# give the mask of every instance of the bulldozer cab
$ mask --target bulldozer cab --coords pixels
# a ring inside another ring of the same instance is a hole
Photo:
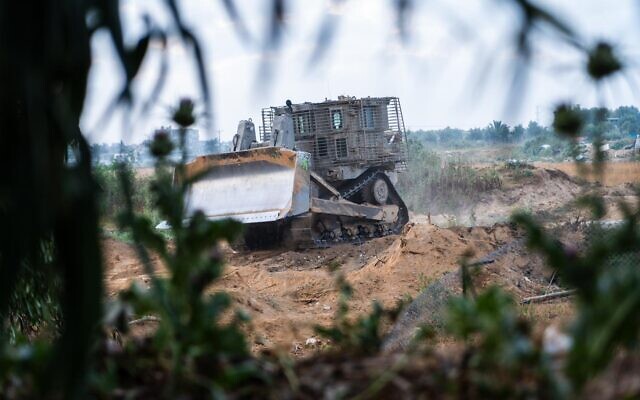
[[[318,103],[307,102],[279,107],[271,107],[262,110],[262,125],[260,129],[260,139],[264,142],[271,141],[279,126],[282,116],[288,116],[292,124],[296,149],[310,153],[312,157],[313,170],[324,178],[332,182],[357,178],[366,168],[379,167],[391,172],[406,170],[407,152],[405,128],[399,99],[395,97],[370,97],[358,99],[347,96],[341,96],[336,100],[329,100]]]

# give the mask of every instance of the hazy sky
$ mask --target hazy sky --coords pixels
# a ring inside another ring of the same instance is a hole
[[[560,44],[545,32],[536,35],[534,59],[527,86],[513,98],[508,95],[512,80],[514,61],[513,35],[519,16],[506,0],[419,0],[410,20],[411,40],[404,45],[399,41],[389,0],[346,0],[341,8],[326,0],[291,0],[283,46],[270,64],[273,70],[268,82],[258,82],[262,43],[267,27],[269,1],[251,0],[236,1],[254,40],[248,44],[240,40],[218,0],[181,0],[185,22],[194,29],[204,49],[207,72],[212,85],[214,115],[210,132],[200,126],[200,139],[221,136],[224,141],[231,138],[240,119],[252,118],[259,125],[260,108],[272,105],[282,105],[288,98],[294,102],[319,101],[343,94],[355,96],[398,96],[401,100],[406,126],[410,129],[433,129],[447,126],[465,128],[487,125],[491,120],[500,119],[512,125],[537,119],[548,124],[552,107],[560,101],[573,101],[588,107],[599,104],[595,90],[578,66],[581,58],[571,47]],[[123,74],[116,60],[107,33],[97,33],[93,43],[93,61],[82,127],[92,142],[139,142],[148,137],[155,128],[168,124],[169,107],[185,96],[199,99],[195,68],[186,49],[174,38],[166,48],[170,57],[169,75],[164,90],[147,116],[131,115],[135,125],[125,133],[121,114],[113,115],[105,126],[96,126],[97,122],[120,87]],[[621,77],[609,83],[600,95],[608,106],[638,104],[638,93],[629,82],[638,81],[636,61],[640,59],[640,8],[635,0],[540,0],[563,18],[590,44],[602,38],[615,41],[630,67],[629,79]],[[160,0],[123,0],[121,8],[127,40],[133,44],[143,30],[142,15],[149,14],[157,25],[166,26],[169,20]],[[321,61],[310,66],[309,61],[321,22],[327,14],[338,22],[335,40]],[[142,98],[148,95],[158,74],[160,47],[155,45],[143,66],[135,93]],[[519,101],[519,108],[507,106],[508,99]]]

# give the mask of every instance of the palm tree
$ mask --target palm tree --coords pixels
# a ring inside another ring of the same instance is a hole
[[[494,120],[488,127],[488,131],[490,140],[498,142],[505,142],[509,140],[510,129],[508,125],[498,120]]]

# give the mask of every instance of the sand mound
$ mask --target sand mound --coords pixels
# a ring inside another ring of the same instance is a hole
[[[507,169],[500,170],[503,183],[502,187],[480,194],[478,199],[453,213],[447,214],[431,215],[431,221],[440,226],[462,225],[469,226],[487,226],[507,221],[512,213],[516,210],[523,210],[535,214],[552,212],[564,206],[576,198],[580,193],[584,185],[562,171],[551,169],[537,168],[518,172]],[[411,219],[416,222],[424,223],[427,219],[426,215],[414,214]]]
[[[543,265],[542,259],[524,250],[519,233],[511,225],[493,222],[506,220],[514,209],[524,209],[539,213],[559,209],[575,198],[581,190],[581,185],[563,172],[547,169],[535,169],[524,175],[517,175],[512,171],[506,171],[502,190],[483,194],[480,202],[469,209],[467,214],[477,224],[485,223],[491,227],[467,227],[444,228],[425,223],[411,224],[403,235],[375,239],[359,244],[342,244],[330,248],[301,251],[276,250],[238,253],[225,246],[224,251],[227,263],[224,275],[210,290],[224,290],[232,296],[237,306],[247,311],[253,317],[248,331],[255,336],[254,350],[277,346],[292,350],[297,354],[304,354],[304,341],[314,335],[314,326],[332,324],[338,296],[334,277],[328,271],[339,267],[355,290],[350,305],[353,316],[369,312],[374,299],[388,308],[409,297],[414,298],[431,286],[434,293],[454,293],[460,289],[456,273],[462,256],[472,254],[474,259],[494,258],[495,262],[482,268],[476,283],[481,287],[496,284],[505,288],[517,298],[540,294],[554,288],[548,284],[551,274]],[[105,281],[108,295],[113,296],[135,281],[148,286],[149,278],[130,245],[111,239],[104,239],[106,263]],[[433,294],[431,300],[416,308],[419,321],[435,321],[442,296]],[[632,187],[611,188],[611,195],[617,199],[628,196]],[[156,273],[163,273],[158,260],[153,258]],[[425,317],[424,309],[433,309],[432,317]],[[553,318],[555,311],[549,310],[547,317]]]
[[[357,245],[345,244],[326,249],[317,249],[304,251],[266,251],[250,253],[236,253],[225,249],[228,261],[224,274],[211,290],[223,290],[230,294],[237,305],[252,316],[251,326],[247,329],[255,336],[254,350],[276,346],[301,354],[305,351],[303,342],[314,335],[314,325],[329,325],[333,321],[338,296],[333,277],[329,272],[329,266],[340,267],[355,290],[350,306],[353,316],[369,312],[374,299],[390,308],[409,296],[415,297],[428,286],[440,281],[443,276],[457,276],[458,262],[465,253],[473,253],[475,258],[481,258],[518,239],[518,233],[509,225],[498,225],[489,228],[483,227],[446,229],[424,224],[410,226],[404,235],[376,239]],[[519,250],[511,250],[488,268],[478,280],[480,286],[495,282],[507,287],[518,296],[537,294],[545,279],[540,263]],[[112,296],[135,281],[148,285],[149,279],[131,246],[115,240],[105,239],[104,243],[106,262],[105,282],[108,295]],[[449,278],[443,290],[454,291],[459,284],[458,279]],[[154,259],[156,266],[160,271],[158,260]]]

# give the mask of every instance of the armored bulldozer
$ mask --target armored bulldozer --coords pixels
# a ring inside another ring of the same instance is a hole
[[[187,197],[188,210],[202,210],[211,219],[233,218],[245,223],[244,246],[253,249],[282,244],[298,247],[324,247],[335,243],[356,241],[398,233],[408,221],[408,210],[395,188],[398,173],[406,170],[407,144],[400,102],[397,97],[359,98],[342,96],[335,100],[313,103],[308,102],[262,109],[262,125],[257,133],[252,120],[240,121],[231,152],[198,157],[186,166],[187,176],[203,175],[192,187]]]

